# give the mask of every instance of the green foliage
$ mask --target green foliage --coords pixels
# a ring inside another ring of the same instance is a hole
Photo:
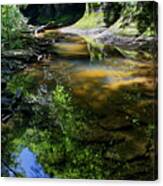
[[[156,35],[158,30],[157,29],[158,20],[157,19],[157,3],[152,1],[150,3],[150,1],[148,2],[138,2],[137,7],[138,10],[139,8],[139,12],[136,16],[138,29],[140,33],[144,33],[146,35]]]
[[[53,93],[53,101],[55,105],[55,111],[58,116],[58,121],[61,128],[63,132],[66,132],[66,129],[70,128],[70,124],[71,126],[74,122],[74,118],[72,117],[73,107],[71,105],[71,99],[68,94],[68,93],[65,92],[63,87],[58,85],[57,84],[55,91]]]
[[[86,10],[84,15],[74,26],[81,29],[94,28],[102,26],[107,26],[111,27],[111,31],[124,35],[135,35],[139,34],[150,35],[155,35],[157,32],[157,4],[154,2],[121,2],[112,3],[114,2],[109,2],[107,3],[87,3],[86,6]]]
[[[90,14],[94,12],[96,12],[100,10],[101,6],[103,3],[98,2],[96,3],[86,3],[86,11],[85,9],[86,13],[85,11],[86,14]]]
[[[86,42],[87,40],[87,47],[89,51],[90,56],[90,60],[93,62],[94,61],[98,61],[96,60],[101,61],[104,57],[104,53],[102,52],[104,48],[104,45],[100,43],[97,42],[90,37],[88,36],[83,36],[85,40]]]
[[[124,10],[122,14],[123,14],[124,18],[124,26],[126,26],[130,24],[132,22],[136,22],[136,25],[138,29],[139,33],[139,34],[146,33],[146,35],[152,35],[156,34],[157,30],[157,6],[155,2],[138,2],[134,3],[126,4]],[[127,23],[126,21],[127,19]]]
[[[86,12],[82,18],[76,23],[73,26],[77,28],[83,29],[98,28],[104,26],[105,24],[103,20],[104,16],[102,11],[98,12],[92,12],[89,14]]]
[[[103,9],[104,13],[104,21],[108,27],[109,26],[110,26],[117,21],[120,17],[123,5],[121,4],[123,3],[119,3],[118,2],[114,3],[104,3]]]
[[[104,20],[107,25],[111,27],[110,31],[114,32],[121,35],[138,35],[143,34],[149,36],[158,34],[157,33],[157,4],[154,2],[151,1],[147,2],[136,2],[110,3],[106,3],[104,7],[104,13],[105,17]]]
[[[38,156],[38,160],[44,168],[46,173],[48,173],[51,177],[62,178],[81,178],[96,179],[100,179],[104,178],[102,152],[99,148],[84,144],[80,140],[80,135],[79,131],[84,128],[84,116],[82,111],[74,106],[70,95],[66,91],[64,87],[58,84],[53,92],[52,100],[46,105],[41,105],[36,101],[30,105],[30,113],[32,117],[28,116],[26,112],[24,116],[15,117],[16,125],[21,126],[25,128],[22,137],[16,138],[11,142],[12,146],[17,147],[19,152],[21,151],[20,146],[21,143],[21,148],[26,147],[30,148]],[[38,99],[38,97],[33,96],[34,101]],[[31,95],[29,99],[32,99]]]
[[[5,47],[10,48],[8,49],[18,48],[22,48],[23,45],[21,39],[20,40],[21,31],[26,29],[25,21],[24,18],[20,12],[18,7],[15,5],[2,5],[1,8],[1,14],[2,38],[2,43],[4,43]]]
[[[29,94],[29,90],[32,89],[33,85],[34,86],[33,82],[33,78],[32,76],[24,75],[18,75],[20,74],[13,76],[11,80],[8,82],[7,86],[7,90],[8,90],[14,94],[16,94],[17,90],[21,91],[24,96],[30,95]]]
[[[25,135],[21,139],[21,143],[33,150],[32,151],[38,155],[38,160],[43,166],[45,170],[51,177],[62,178],[78,178],[101,179],[104,177],[103,166],[102,154],[100,150],[94,149],[91,147],[83,145],[66,135],[63,135],[56,137],[54,131],[49,132],[48,129],[43,130],[39,130],[35,128],[31,128],[26,131]],[[15,140],[15,143],[20,143],[20,140],[18,141]]]
[[[53,101],[55,109],[55,112],[52,108],[52,112],[54,111],[57,116],[57,119],[58,123],[60,126],[63,133],[69,135],[76,134],[85,128],[84,122],[82,121],[84,116],[83,111],[79,110],[75,111],[76,110],[72,103],[72,101],[70,95],[65,91],[63,86],[59,85],[57,85],[55,89],[55,91],[53,91]]]

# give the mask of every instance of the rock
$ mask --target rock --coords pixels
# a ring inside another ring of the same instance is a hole
[[[13,49],[15,50],[11,50],[3,51],[2,53],[2,57],[7,58],[17,59],[21,60],[28,61],[33,57],[35,56],[35,54],[33,50],[31,49],[28,50],[24,49]]]
[[[24,69],[24,68],[28,65],[24,63],[27,62],[20,59],[16,60],[18,59],[10,58],[4,58],[3,56],[2,61],[1,65],[2,64],[1,66],[3,75],[4,74],[9,74],[17,71],[20,70]]]
[[[143,48],[144,50],[150,48],[148,47],[153,45],[153,43],[157,43],[157,38],[153,37],[134,37],[122,36],[114,34],[107,29],[105,31],[99,34],[96,34],[94,37],[95,41],[98,42],[102,43],[106,45],[114,45],[120,47],[124,49],[133,50]]]

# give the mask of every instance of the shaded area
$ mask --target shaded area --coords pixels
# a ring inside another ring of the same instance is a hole
[[[20,9],[24,16],[29,18],[28,23],[28,24],[37,25],[37,26],[42,25],[48,25],[48,29],[50,27],[54,28],[66,26],[70,25],[74,23],[82,17],[84,13],[85,9],[85,5],[84,3],[80,3],[76,4],[68,3],[70,4],[43,4],[27,5],[27,7],[23,7]]]

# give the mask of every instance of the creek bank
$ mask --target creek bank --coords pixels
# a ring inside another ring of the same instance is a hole
[[[65,27],[65,28],[58,29],[63,33],[72,33],[83,36],[88,36],[93,40],[98,43],[100,43],[106,45],[112,45],[123,48],[124,49],[132,50],[139,49],[149,50],[154,50],[156,46],[155,44],[157,44],[157,37],[153,37],[137,36],[139,37],[133,36],[123,36],[115,34],[109,31],[109,29],[104,27],[104,28],[86,29],[79,29],[72,27]]]
[[[7,49],[2,46],[1,57],[1,64],[2,84],[1,96],[2,102],[2,122],[7,122],[7,121],[17,110],[17,108],[21,102],[22,97],[21,92],[20,90],[17,90],[16,94],[11,93],[8,89],[7,84],[11,79],[14,74],[19,72],[23,70],[29,66],[34,63],[41,63],[41,61],[48,57],[49,54],[48,49],[53,43],[53,41],[45,39],[36,38],[33,34],[33,30],[30,31],[25,33],[23,31],[21,38],[23,42],[23,48],[11,49]]]

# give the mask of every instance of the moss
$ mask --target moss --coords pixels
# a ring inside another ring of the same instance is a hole
[[[89,14],[85,13],[85,14],[78,22],[73,25],[73,27],[83,29],[95,28],[105,26],[105,24],[103,20],[104,17],[103,12],[93,12]]]
[[[122,27],[122,26],[124,23],[123,17],[121,18],[110,27],[109,30],[110,31],[116,34],[124,36],[134,36],[139,34],[139,33],[136,22],[132,22],[127,25],[128,26]]]

